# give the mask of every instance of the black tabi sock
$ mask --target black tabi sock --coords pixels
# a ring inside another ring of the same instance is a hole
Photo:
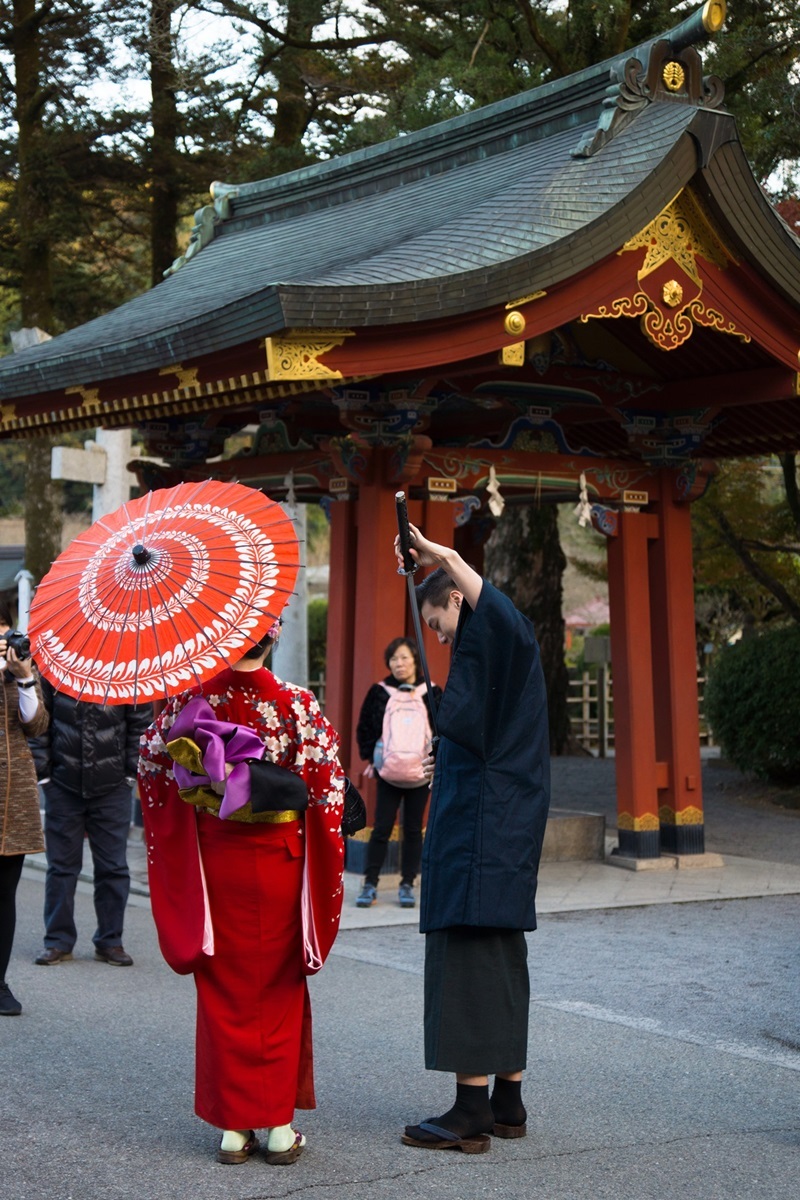
[[[429,1123],[445,1128],[462,1138],[490,1132],[494,1123],[494,1119],[489,1099],[488,1085],[476,1086],[457,1083],[457,1095],[455,1104],[449,1111],[438,1117],[428,1118]]]
[[[495,1120],[499,1124],[513,1126],[518,1126],[524,1124],[527,1118],[527,1113],[521,1098],[521,1080],[509,1080],[496,1076],[491,1099],[491,1105]]]

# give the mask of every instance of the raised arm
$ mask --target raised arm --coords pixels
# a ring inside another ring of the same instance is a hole
[[[475,610],[483,585],[483,579],[454,549],[435,543],[425,538],[416,526],[409,523],[411,538],[410,554],[422,566],[442,567],[453,580],[457,589],[471,609]],[[399,544],[399,536],[395,540],[395,550],[399,565],[404,566]]]

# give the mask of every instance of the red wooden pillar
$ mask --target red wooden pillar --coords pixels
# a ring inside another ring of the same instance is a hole
[[[450,501],[428,500],[412,501],[409,506],[409,519],[417,525],[425,536],[436,543],[450,547],[454,545],[455,523],[455,507]],[[439,644],[438,638],[423,624],[423,643],[432,682],[443,688],[449,671],[451,654],[450,646]],[[416,638],[412,614],[408,610],[406,624],[407,636]],[[415,583],[419,583],[427,572],[416,572]]]
[[[659,794],[661,848],[668,853],[699,854],[704,852],[704,828],[702,799],[690,506],[676,502],[673,475],[664,470],[661,475],[658,509],[659,537],[650,544],[650,573],[656,745],[657,759],[667,765],[666,778]]]
[[[354,609],[354,643],[350,666],[352,678],[351,701],[351,743],[350,764],[355,778],[362,765],[355,736],[355,732],[360,709],[369,687],[387,673],[383,656],[386,645],[394,638],[405,634],[407,586],[404,578],[398,575],[393,543],[397,532],[394,485],[379,482],[360,485],[356,511],[357,555],[355,567]],[[332,557],[331,572],[337,569]]]
[[[658,802],[659,771],[656,759],[648,556],[648,542],[657,532],[656,518],[646,513],[621,512],[618,521],[618,535],[608,540],[609,592],[614,693],[615,743],[619,844],[620,855],[638,858],[655,858],[660,854]]]

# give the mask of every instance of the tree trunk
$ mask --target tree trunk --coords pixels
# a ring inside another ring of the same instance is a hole
[[[566,560],[559,539],[557,505],[538,507],[527,505],[505,510],[485,548],[485,572],[490,581],[508,596],[519,610],[533,622],[539,644],[547,691],[551,753],[558,756],[574,749],[567,704],[568,675],[564,657],[565,628],[562,612],[562,581]]]
[[[311,117],[314,102],[307,92],[306,77],[308,71],[309,51],[285,45],[273,66],[277,85],[273,135],[269,150],[269,169],[272,174],[279,174],[303,166],[308,158],[301,142]],[[321,0],[289,0],[286,9],[286,35],[297,41],[311,41],[315,29],[323,18],[324,4]]]
[[[152,0],[150,19],[150,39],[149,44],[152,134],[150,152],[149,184],[151,197],[150,224],[151,264],[151,280],[153,287],[162,281],[164,273],[178,256],[177,232],[180,200],[181,157],[177,147],[179,120],[176,97],[177,79],[174,61],[174,46],[171,22],[176,5],[174,0]]]
[[[36,6],[36,0],[14,0],[12,43],[14,61],[16,118],[18,127],[18,172],[16,192],[20,278],[20,298],[23,327],[53,329],[51,263],[51,226],[50,163],[43,114],[51,93],[42,87],[41,26],[47,12]],[[62,487],[50,477],[52,438],[33,439],[26,448],[25,523],[25,564],[37,583],[60,551],[62,524]]]

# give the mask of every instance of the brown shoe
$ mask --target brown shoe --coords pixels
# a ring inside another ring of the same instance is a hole
[[[63,962],[72,960],[73,956],[70,950],[61,949],[57,947],[50,947],[45,949],[34,961],[36,965],[54,965]]]
[[[123,947],[119,945],[120,946],[96,947],[94,955],[95,960],[118,966],[133,966],[133,958],[125,952]]]

